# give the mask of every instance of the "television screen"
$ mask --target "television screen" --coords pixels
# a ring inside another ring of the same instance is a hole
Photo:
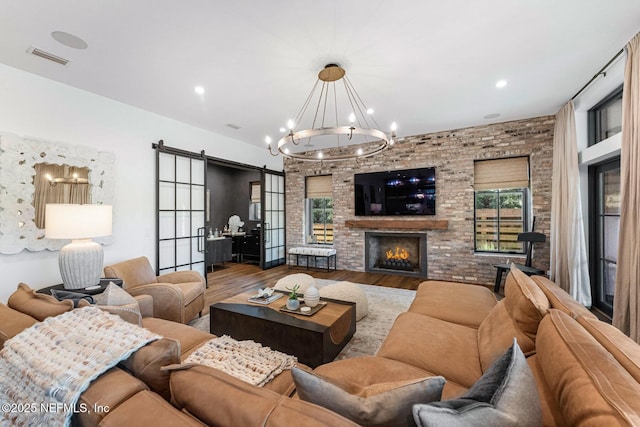
[[[436,215],[436,205],[435,168],[425,168],[380,172],[354,174],[355,196],[355,215],[360,216],[424,215]]]

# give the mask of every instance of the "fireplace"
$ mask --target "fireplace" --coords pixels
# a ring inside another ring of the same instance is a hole
[[[414,277],[427,277],[427,254],[426,233],[404,233],[382,232],[365,232],[365,271],[370,272],[404,275]]]

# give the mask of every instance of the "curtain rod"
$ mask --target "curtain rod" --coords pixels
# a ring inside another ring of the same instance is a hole
[[[570,99],[573,100],[579,96],[587,87],[591,85],[591,83],[601,75],[604,74],[606,77],[606,73],[605,70],[624,52],[624,48],[617,52],[614,57],[609,60],[583,87]]]

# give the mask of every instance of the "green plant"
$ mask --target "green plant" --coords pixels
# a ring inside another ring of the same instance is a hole
[[[292,287],[294,288],[288,288],[286,289],[290,291],[289,295],[289,299],[294,300],[296,300],[298,297],[298,292],[297,292],[300,288],[300,286],[301,285],[297,284]]]

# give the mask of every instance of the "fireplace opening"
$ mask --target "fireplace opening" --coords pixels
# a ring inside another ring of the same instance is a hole
[[[370,272],[376,272],[390,274],[400,274],[415,277],[427,277],[427,256],[426,233],[402,233],[380,232],[365,232],[365,271]]]
[[[384,268],[395,270],[413,271],[414,267],[408,259],[409,257],[409,253],[406,249],[396,246],[395,253],[393,250],[389,250],[385,251],[386,258],[379,260],[379,267]]]

